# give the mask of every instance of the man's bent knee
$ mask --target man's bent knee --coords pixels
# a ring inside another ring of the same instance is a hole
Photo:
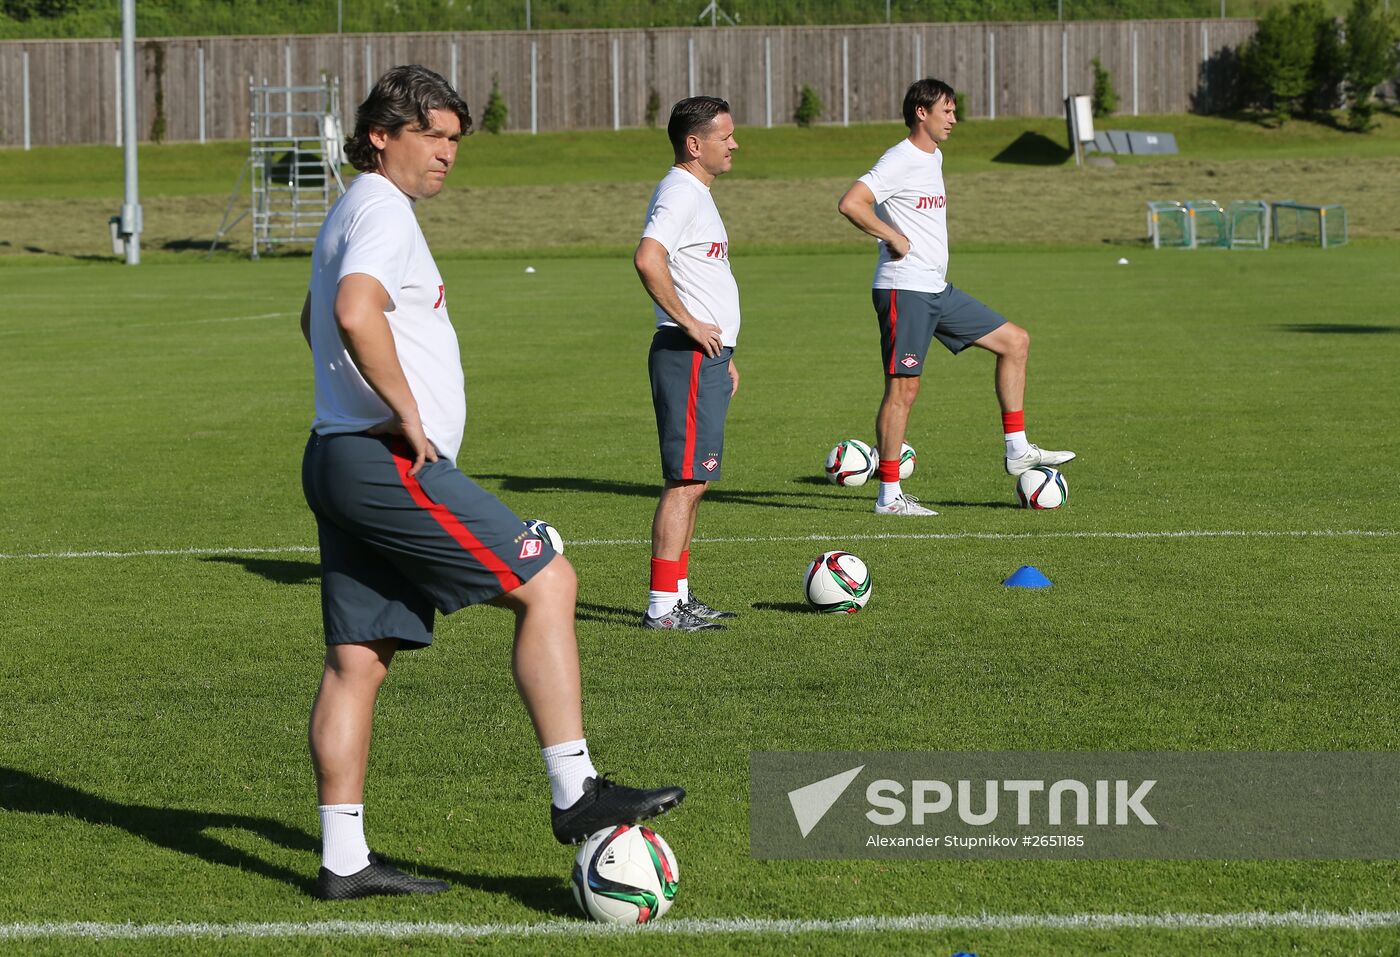
[[[556,555],[546,566],[528,581],[513,590],[498,597],[491,603],[517,611],[522,611],[534,604],[566,600],[571,604],[576,600],[577,588],[577,576],[570,562],[561,555]]]
[[[1028,353],[1030,338],[1028,331],[1013,323],[1008,321],[973,344],[999,355],[1014,358],[1024,358]]]
[[[917,376],[887,376],[885,401],[908,405],[912,403],[919,392],[921,377]]]
[[[663,487],[662,496],[676,496],[688,501],[701,498],[708,487],[708,481],[700,480],[673,480],[667,479]]]

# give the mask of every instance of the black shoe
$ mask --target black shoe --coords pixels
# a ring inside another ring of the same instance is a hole
[[[681,607],[692,615],[707,620],[729,619],[738,617],[736,613],[713,608],[699,599],[692,593],[689,600]]]
[[[726,626],[693,613],[690,606],[683,604],[678,600],[670,612],[658,617],[651,617],[644,611],[641,621],[641,627],[647,629],[693,631],[716,630],[725,630]]]
[[[324,900],[342,900],[381,895],[433,894],[448,890],[449,884],[444,881],[418,878],[405,873],[384,862],[378,855],[370,852],[368,865],[356,873],[346,876],[337,875],[323,867],[320,869],[313,895]]]
[[[678,805],[686,795],[683,788],[673,786],[646,790],[618,785],[603,775],[584,780],[582,797],[568,809],[551,808],[553,834],[561,844],[578,844],[596,831],[623,824],[631,824],[654,817]]]

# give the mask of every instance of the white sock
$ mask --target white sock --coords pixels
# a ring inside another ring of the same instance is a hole
[[[683,578],[678,580],[678,592],[679,598],[682,603],[688,603],[690,600],[688,585],[688,578]]]
[[[679,592],[671,592],[651,590],[649,594],[648,617],[659,618],[671,612],[681,597]]]
[[[598,776],[589,756],[585,738],[553,745],[541,749],[552,792],[552,802],[555,807],[566,809],[576,803],[583,794],[583,784],[586,779]]]
[[[1007,458],[1013,458],[1021,456],[1029,451],[1029,444],[1024,431],[1009,433],[1004,433],[1004,438]]]
[[[885,482],[881,481],[880,486],[877,504],[881,506],[887,506],[902,496],[902,491],[900,481],[890,482]]]
[[[319,806],[323,846],[322,866],[339,876],[348,876],[364,869],[369,863],[369,852],[364,835],[364,804],[338,804]]]

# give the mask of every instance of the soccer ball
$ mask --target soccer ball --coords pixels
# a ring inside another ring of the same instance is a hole
[[[621,825],[591,834],[578,851],[571,879],[574,898],[585,914],[592,919],[603,923],[629,925],[648,923],[665,914],[674,900],[679,884],[679,867],[673,851],[655,831],[641,825]]]
[[[817,557],[808,567],[804,580],[805,593],[808,601],[816,610],[827,613],[856,613],[869,601],[872,591],[871,577],[865,562],[850,553],[838,550],[827,552]]]
[[[907,443],[903,443],[901,449],[899,461],[900,463],[899,476],[901,480],[907,479],[914,473],[915,469],[917,456],[915,450]]]
[[[901,451],[899,459],[900,464],[899,477],[902,481],[911,477],[915,470],[917,457],[914,449],[907,443],[902,443]],[[873,444],[870,447],[872,451],[873,470],[878,468],[879,454],[877,445]]]
[[[547,540],[555,552],[562,555],[564,551],[564,545],[560,534],[554,527],[544,520],[526,520],[525,525],[528,533]]]
[[[828,454],[826,462],[826,474],[830,482],[846,487],[862,486],[869,478],[876,468],[876,459],[870,447],[860,440],[848,439],[837,444]]]
[[[1051,467],[1041,466],[1030,469],[1018,477],[1016,494],[1021,505],[1026,508],[1046,510],[1059,508],[1068,501],[1068,488],[1063,473]]]

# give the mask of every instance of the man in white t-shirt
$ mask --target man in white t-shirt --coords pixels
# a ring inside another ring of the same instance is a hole
[[[649,605],[640,622],[644,628],[693,631],[724,629],[719,620],[735,616],[708,606],[689,590],[688,562],[699,503],[708,485],[721,477],[724,425],[729,403],[740,379],[732,357],[741,323],[738,290],[730,268],[728,236],[709,189],[717,177],[730,170],[737,144],[728,103],[716,97],[698,96],[677,102],[667,125],[675,162],[651,196],[633,264],[655,305],[656,326],[648,363],[662,462],[663,486],[653,524]]]
[[[996,355],[995,386],[1002,413],[1006,473],[1017,476],[1037,466],[1056,466],[1074,459],[1074,452],[1042,450],[1025,439],[1023,403],[1030,334],[946,281],[949,254],[941,144],[946,141],[956,123],[954,90],[937,79],[923,79],[910,86],[903,103],[903,116],[911,134],[890,150],[840,198],[839,211],[859,229],[879,240],[879,258],[872,286],[872,296],[880,326],[885,389],[876,420],[880,489],[874,512],[885,515],[924,516],[937,514],[901,491],[899,467],[909,414],[916,397],[927,353],[934,336],[955,355],[971,344]]]
[[[685,791],[676,787],[641,790],[617,785],[595,772],[583,733],[579,667],[574,626],[576,579],[572,566],[546,540],[454,465],[466,426],[463,374],[457,336],[448,315],[446,288],[415,217],[414,203],[438,194],[472,123],[466,104],[441,76],[418,65],[386,72],[357,111],[356,133],[347,140],[346,157],[361,172],[327,216],[317,239],[301,326],[314,358],[316,415],[302,464],[303,492],[316,518],[320,548],[323,625],[327,650],[322,681],[311,713],[309,737],[319,796],[324,853],[314,893],[324,899],[441,892],[448,884],[405,874],[370,852],[365,840],[363,795],[376,696],[396,652],[429,646],[435,614],[489,602],[515,612],[514,677],[536,732],[551,790],[551,826],[557,841],[574,844],[603,828],[652,817],[680,803]]]

